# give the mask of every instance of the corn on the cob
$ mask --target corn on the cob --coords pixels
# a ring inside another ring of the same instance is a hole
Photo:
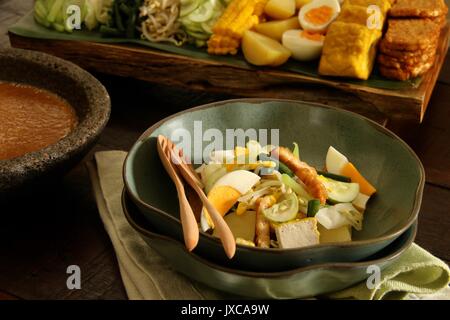
[[[233,0],[228,6],[213,28],[213,33],[208,42],[208,53],[220,55],[231,54],[236,54],[240,44],[240,42],[244,32],[259,23],[264,7],[268,0]]]

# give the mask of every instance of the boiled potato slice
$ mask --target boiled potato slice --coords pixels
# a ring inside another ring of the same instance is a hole
[[[248,211],[241,215],[237,215],[235,211],[225,216],[224,219],[228,225],[235,238],[239,238],[243,239],[247,241],[254,241],[255,234],[256,212],[254,211]],[[214,229],[213,235],[218,237],[217,229]]]
[[[252,64],[259,66],[278,66],[286,62],[290,58],[291,52],[275,40],[271,38],[253,31],[248,30],[243,34],[242,45],[242,50],[247,61]]]
[[[349,225],[343,226],[339,228],[333,229],[327,229],[321,225],[319,223],[318,225],[318,230],[320,234],[320,243],[342,242],[346,242],[351,241],[351,239],[352,227]]]
[[[295,14],[296,4],[295,0],[269,0],[265,7],[265,13],[270,17],[276,19],[286,19],[291,17]]]
[[[293,17],[288,19],[275,21],[271,21],[259,24],[254,27],[254,30],[261,34],[265,35],[278,41],[281,41],[283,33],[288,30],[295,29],[299,29],[300,27],[299,21],[297,17]]]
[[[296,9],[300,9],[303,6],[307,4],[313,0],[295,0],[296,4]]]

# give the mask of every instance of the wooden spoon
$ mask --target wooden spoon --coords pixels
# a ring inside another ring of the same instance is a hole
[[[167,151],[166,155],[170,158],[176,159],[175,163],[184,179],[197,193],[206,208],[214,223],[216,229],[221,240],[224,250],[230,260],[234,256],[236,249],[236,245],[235,238],[226,222],[222,216],[210,202],[200,186],[201,183],[188,167],[187,163],[180,157],[178,153],[174,151],[174,145],[168,140]],[[168,148],[169,144],[172,148]]]
[[[199,239],[199,231],[197,222],[195,216],[189,203],[186,196],[183,184],[180,178],[177,174],[172,164],[165,151],[167,148],[167,142],[165,137],[160,134],[157,138],[157,148],[159,156],[162,162],[164,167],[174,183],[176,187],[178,195],[180,212],[180,220],[181,220],[184,238],[186,248],[191,251],[197,246]]]

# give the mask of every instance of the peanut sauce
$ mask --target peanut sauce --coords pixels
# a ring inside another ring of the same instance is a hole
[[[15,158],[44,148],[57,142],[63,138],[68,134],[76,127],[78,120],[74,109],[64,100],[51,92],[31,86],[12,83],[0,82],[0,160]]]

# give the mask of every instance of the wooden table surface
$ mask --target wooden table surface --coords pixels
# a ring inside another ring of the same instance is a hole
[[[92,193],[89,179],[85,165],[81,163],[59,181],[39,190],[32,196],[7,203],[0,206],[2,221],[0,225],[0,299],[127,299],[121,280],[114,251],[100,219]],[[427,178],[421,211],[419,217],[419,231],[415,242],[450,264],[450,238],[448,234],[450,227],[450,58],[447,58],[423,122],[419,127],[397,123],[389,123],[388,127],[399,133],[415,150],[424,164]],[[85,159],[90,159],[95,151],[116,149],[127,150],[144,130],[157,121],[175,112],[203,103],[225,99],[231,96],[189,92],[174,88],[146,83],[130,79],[119,78],[95,74],[107,88],[112,98],[112,113],[110,122],[95,147]],[[31,8],[31,0],[0,0],[0,47],[9,46],[5,29]],[[66,267],[73,264],[80,266],[82,273],[82,289],[69,291],[66,286]]]

